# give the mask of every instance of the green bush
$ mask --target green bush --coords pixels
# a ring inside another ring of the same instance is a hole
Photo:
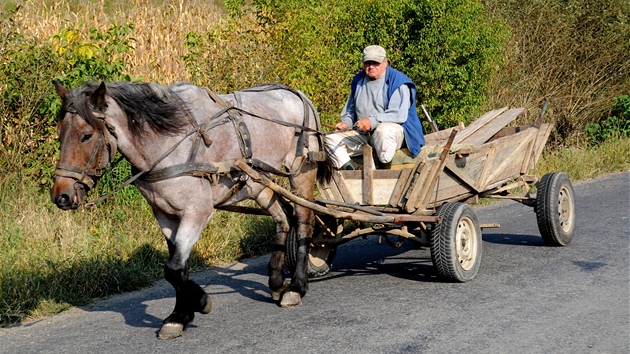
[[[315,103],[325,122],[336,122],[349,91],[349,83],[354,74],[361,69],[361,51],[367,45],[378,44],[386,48],[391,65],[409,75],[418,84],[419,94],[434,115],[435,120],[443,126],[451,126],[460,121],[468,122],[484,106],[488,82],[500,60],[502,47],[506,42],[508,33],[500,21],[487,20],[480,0],[434,0],[430,1],[394,0],[388,2],[369,0],[339,2],[331,0],[297,1],[255,0],[250,9],[237,0],[226,3],[230,16],[208,33],[190,33],[187,44],[190,52],[184,59],[194,81],[220,91],[232,91],[269,81],[278,81],[304,91]]]
[[[550,102],[546,120],[554,123],[555,128],[550,142],[567,146],[583,144],[586,126],[590,123],[597,123],[602,117],[606,117],[614,98],[630,93],[630,60],[628,56],[630,49],[630,2],[626,0],[582,0],[522,1],[484,0],[494,15],[505,18],[512,31],[512,36],[506,52],[506,61],[494,79],[491,99],[495,107],[514,106],[538,109],[546,99]],[[529,125],[530,121],[520,123]]]
[[[630,95],[624,95],[616,99],[616,103],[612,106],[610,115],[599,123],[588,124],[585,131],[590,145],[597,145],[612,138],[626,137],[630,137]]]

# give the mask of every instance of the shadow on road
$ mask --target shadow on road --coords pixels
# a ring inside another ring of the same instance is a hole
[[[545,246],[545,243],[540,235],[521,235],[498,233],[484,233],[482,236],[483,241],[488,242],[495,244],[513,245],[530,246]]]

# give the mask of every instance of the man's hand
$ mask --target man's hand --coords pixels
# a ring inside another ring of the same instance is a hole
[[[335,125],[335,129],[336,131],[343,130],[347,130],[349,127],[347,123],[343,122],[340,122]]]
[[[364,118],[357,121],[356,124],[357,129],[363,132],[369,132],[371,129],[371,124],[369,118]]]

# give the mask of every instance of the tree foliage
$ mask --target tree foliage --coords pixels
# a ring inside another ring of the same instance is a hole
[[[369,44],[378,44],[386,48],[391,65],[409,75],[418,85],[420,97],[433,113],[435,119],[443,126],[450,126],[460,121],[469,122],[485,102],[487,85],[502,57],[501,50],[507,39],[508,32],[502,22],[489,19],[484,15],[484,8],[478,0],[440,0],[344,1],[322,0],[300,1],[254,0],[250,8],[240,1],[226,2],[230,16],[208,33],[190,33],[189,52],[185,59],[198,84],[204,84],[221,91],[235,90],[267,81],[278,81],[302,90],[313,99],[326,122],[336,121],[349,91],[349,81],[361,68],[361,50]]]

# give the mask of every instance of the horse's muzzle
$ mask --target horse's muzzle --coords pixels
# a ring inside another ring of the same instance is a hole
[[[55,182],[51,190],[51,201],[59,208],[63,210],[75,210],[83,203],[86,192],[85,186],[83,184],[71,179],[61,177],[55,178]]]

